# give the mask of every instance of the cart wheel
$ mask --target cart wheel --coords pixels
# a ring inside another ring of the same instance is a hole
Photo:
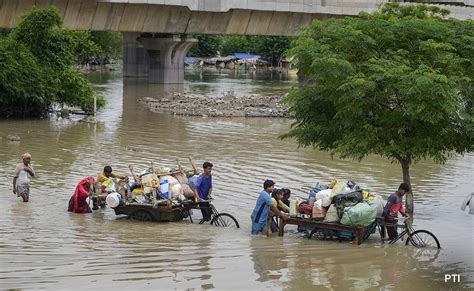
[[[231,215],[226,213],[220,213],[213,217],[213,218],[210,223],[212,225],[220,227],[233,227],[240,228],[238,221]]]
[[[139,210],[135,212],[131,215],[131,217],[133,220],[144,221],[152,221],[152,217],[151,214],[147,211],[143,210]]]
[[[405,244],[408,245],[408,243],[418,248],[435,248],[439,249],[440,248],[440,244],[438,240],[435,235],[434,236],[431,232],[424,230],[417,230],[412,233],[411,233],[407,239]]]
[[[308,239],[315,238],[313,239],[321,240],[325,240],[330,238],[334,235],[332,231],[330,231],[322,229],[317,229],[318,228],[311,230],[311,231],[308,235]]]

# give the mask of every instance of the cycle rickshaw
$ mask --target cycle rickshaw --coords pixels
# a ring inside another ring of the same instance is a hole
[[[375,233],[377,229],[381,238],[381,242],[385,243],[387,240],[389,244],[393,244],[400,240],[404,240],[405,234],[407,237],[405,241],[405,245],[411,245],[418,248],[433,248],[440,249],[440,245],[439,241],[436,236],[432,233],[426,230],[415,230],[407,221],[405,218],[402,223],[387,223],[383,217],[377,217],[375,221],[368,227],[366,232],[364,236],[365,241],[370,235]],[[388,240],[384,239],[385,230],[383,230],[387,227],[395,227],[398,229],[402,230],[397,236],[393,238]]]

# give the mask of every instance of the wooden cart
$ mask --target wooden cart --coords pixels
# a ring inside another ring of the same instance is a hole
[[[129,218],[142,221],[172,222],[182,221],[184,218],[188,217],[188,212],[184,210],[183,206],[175,206],[171,207],[165,206],[153,206],[149,204],[130,203],[126,205],[121,205],[115,208],[113,208],[116,215],[127,215]]]
[[[319,221],[307,219],[297,218],[289,218],[285,220],[279,219],[279,236],[283,236],[284,232],[284,228],[287,224],[307,226],[313,228],[324,229],[338,231],[346,231],[354,233],[356,241],[359,246],[363,241],[364,234],[367,228],[355,226],[349,226],[338,223],[330,223]]]

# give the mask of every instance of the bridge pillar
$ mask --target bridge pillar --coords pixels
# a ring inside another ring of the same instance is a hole
[[[197,41],[196,39],[188,38],[184,36],[172,35],[152,35],[148,34],[124,33],[124,77],[148,77],[149,82],[153,83],[168,84],[180,84],[184,82],[184,59],[188,51]]]
[[[123,77],[148,77],[149,73],[149,58],[145,48],[136,40],[140,37],[140,33],[133,33],[127,32],[123,34]]]

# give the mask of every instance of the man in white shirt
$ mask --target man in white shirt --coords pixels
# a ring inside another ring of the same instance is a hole
[[[13,193],[17,195],[17,197],[22,197],[24,203],[29,201],[30,187],[30,178],[35,176],[35,173],[31,165],[31,155],[28,153],[26,153],[21,156],[23,162],[16,165],[13,181]]]

